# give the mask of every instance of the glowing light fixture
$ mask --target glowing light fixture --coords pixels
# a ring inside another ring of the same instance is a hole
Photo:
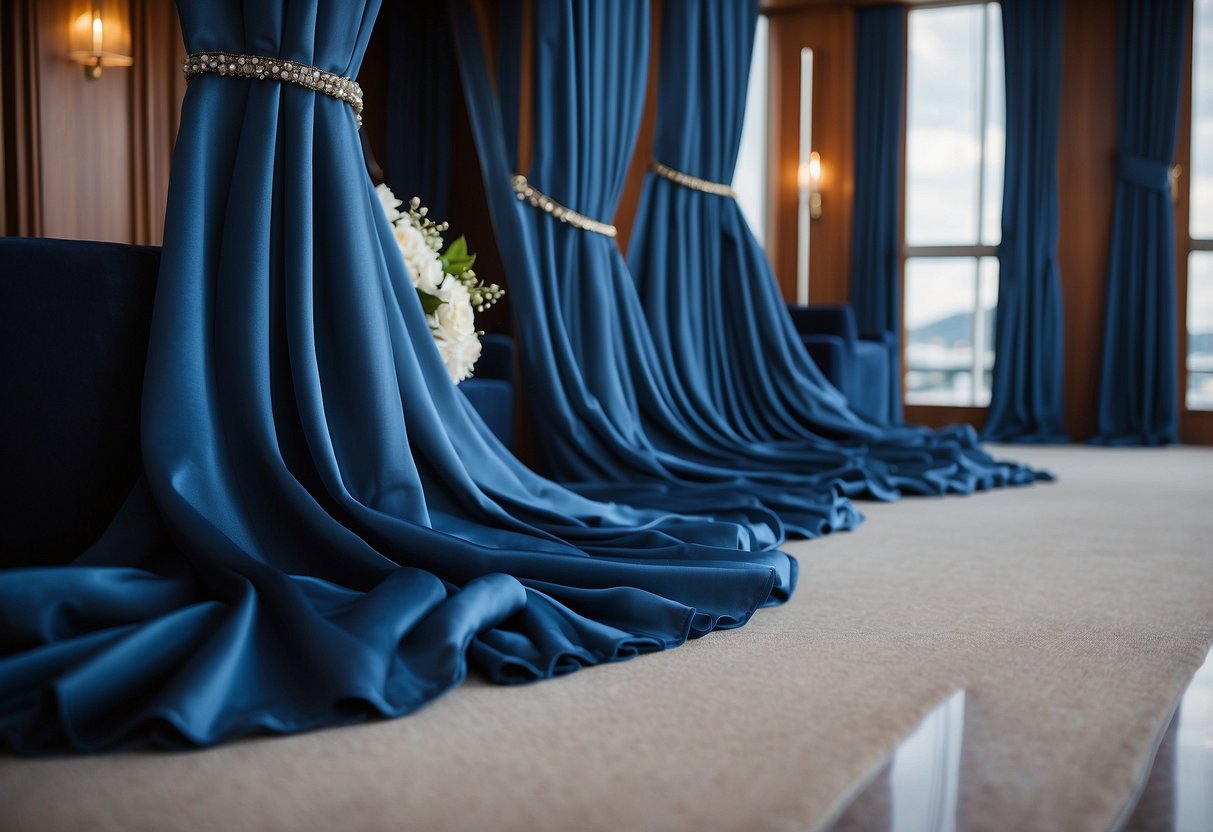
[[[123,67],[133,65],[128,9],[122,0],[92,0],[84,11],[74,17],[71,27],[69,57],[72,61],[83,66],[86,78],[94,80],[100,78],[103,67]]]

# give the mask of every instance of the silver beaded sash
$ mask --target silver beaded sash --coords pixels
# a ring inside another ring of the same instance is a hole
[[[274,80],[298,85],[330,96],[350,104],[354,111],[358,125],[362,125],[363,93],[359,84],[351,78],[326,72],[315,67],[284,59],[258,56],[239,55],[222,52],[202,52],[186,55],[183,69],[186,81],[207,73],[261,80]]]
[[[598,221],[581,214],[555,201],[530,185],[524,175],[518,174],[511,178],[511,184],[519,200],[525,201],[563,223],[571,225],[577,228],[613,238],[617,237],[617,228],[613,225]]]
[[[697,177],[674,169],[654,159],[651,163],[651,168],[657,175],[670,180],[680,185],[691,189],[729,198],[736,199],[738,195],[730,186]]]

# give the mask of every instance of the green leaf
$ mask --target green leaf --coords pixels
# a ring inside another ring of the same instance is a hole
[[[462,235],[451,243],[446,250],[440,257],[440,262],[447,273],[457,276],[462,274],[474,266],[476,255],[468,252],[466,238]]]
[[[424,311],[427,315],[434,314],[437,310],[444,302],[436,296],[417,290],[420,301]]]

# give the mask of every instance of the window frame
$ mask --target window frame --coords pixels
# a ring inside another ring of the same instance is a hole
[[[907,421],[940,427],[957,421],[975,424],[983,422],[990,406],[976,403],[979,379],[984,375],[983,339],[979,341],[982,317],[980,263],[984,257],[997,257],[999,245],[981,244],[984,223],[986,181],[985,164],[987,153],[987,121],[989,113],[989,64],[990,30],[988,17],[997,0],[942,0],[917,4],[907,10],[906,41],[903,50],[903,73],[899,247],[900,253],[900,384],[903,409]],[[910,26],[910,17],[915,11],[959,6],[982,6],[985,19],[982,37],[982,75],[980,108],[981,152],[977,182],[977,245],[912,245],[907,242],[908,161]],[[911,368],[908,361],[909,329],[906,324],[906,274],[909,261],[918,258],[962,258],[973,260],[975,282],[973,318],[972,395],[968,404],[936,404],[909,401],[906,377]]]
[[[1191,176],[1195,50],[1195,0],[1189,0],[1186,53],[1183,75],[1180,121],[1175,157],[1180,170],[1174,181],[1176,185],[1173,195],[1175,206],[1178,354],[1178,376],[1177,393],[1179,397],[1180,441],[1213,445],[1213,410],[1197,410],[1187,408],[1188,365],[1188,329],[1187,324],[1189,261],[1190,254],[1196,251],[1213,252],[1213,239],[1196,239],[1191,236]]]

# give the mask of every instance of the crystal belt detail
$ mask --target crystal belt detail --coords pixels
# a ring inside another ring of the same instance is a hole
[[[690,189],[725,197],[736,199],[738,195],[730,186],[697,177],[674,169],[654,159],[651,163],[652,170],[658,175]]]
[[[354,111],[358,125],[362,125],[363,93],[359,84],[351,78],[333,74],[308,65],[286,59],[232,54],[223,52],[200,52],[187,55],[183,67],[186,81],[207,73],[261,80],[274,80],[299,85],[311,90],[325,94],[350,104]]]
[[[530,185],[525,176],[518,174],[511,177],[511,184],[519,199],[551,215],[563,223],[612,238],[617,236],[616,226],[589,218],[558,203]]]

